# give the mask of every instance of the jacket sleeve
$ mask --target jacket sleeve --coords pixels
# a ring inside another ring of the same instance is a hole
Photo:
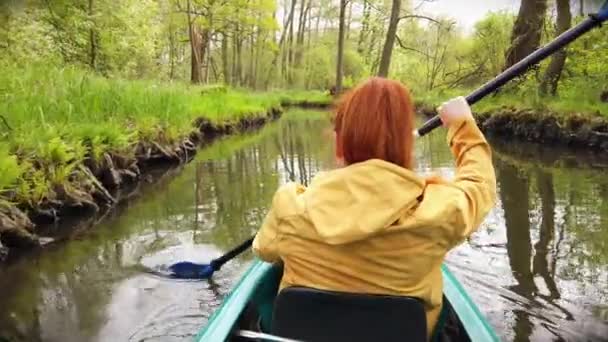
[[[264,220],[253,242],[252,248],[255,255],[265,261],[273,263],[279,261],[278,247],[279,235],[278,229],[279,227],[279,220],[276,214],[275,209],[271,207]]]
[[[268,262],[276,262],[281,259],[279,249],[279,242],[284,234],[282,234],[285,222],[283,219],[294,212],[293,205],[288,204],[293,202],[290,198],[302,193],[305,191],[305,187],[294,183],[288,183],[278,189],[274,196],[269,210],[253,242],[253,252],[261,259]]]
[[[495,204],[496,198],[496,181],[490,146],[472,118],[453,123],[448,131],[447,140],[456,162],[456,172],[453,181],[436,185],[442,188],[434,190],[435,198],[428,199],[439,205],[445,206],[448,211],[445,218],[446,222],[445,226],[449,229],[449,244],[453,246],[461,242],[475,231]]]

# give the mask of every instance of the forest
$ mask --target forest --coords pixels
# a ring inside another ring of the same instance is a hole
[[[203,135],[230,133],[234,128],[257,125],[276,116],[283,104],[329,105],[334,95],[373,75],[401,80],[411,89],[418,104],[434,106],[451,96],[464,95],[490,79],[599,9],[602,1],[520,0],[518,12],[491,11],[468,32],[453,17],[430,15],[422,10],[424,4],[438,0],[203,0],[8,0],[0,3],[0,199],[0,217],[4,218],[2,241],[5,245],[30,244],[35,223],[53,221],[62,210],[84,207],[95,210],[100,202],[114,201],[108,190],[138,177],[145,162],[159,159],[183,162]],[[598,117],[608,114],[608,41],[604,28],[588,33],[478,105],[477,110],[491,113],[505,107],[533,111],[533,115],[551,112],[565,118]]]
[[[42,63],[49,67],[74,66],[108,78],[135,79],[203,84],[222,84],[259,90],[279,89],[307,89],[324,90],[340,83],[348,87],[371,75],[389,76],[403,81],[419,93],[474,87],[488,80],[598,9],[601,1],[542,1],[522,0],[519,13],[491,12],[476,24],[472,32],[465,32],[454,18],[429,16],[418,13],[422,4],[433,0],[181,0],[110,1],[106,0],[39,0],[17,1],[3,1],[0,10],[0,58],[6,68]],[[529,75],[530,80],[518,89],[545,95],[566,97],[591,93],[598,96],[606,82],[607,66],[603,58],[607,45],[604,32],[599,30],[580,39],[570,48],[555,56]]]

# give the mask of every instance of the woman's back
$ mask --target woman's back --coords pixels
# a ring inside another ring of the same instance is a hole
[[[394,123],[393,116],[414,114],[391,112],[391,92],[375,91],[380,108],[385,101],[390,103],[375,113],[355,112],[362,107],[353,106],[353,98],[364,95],[355,91],[338,110],[336,127],[338,155],[347,166],[317,175],[308,188],[291,183],[278,190],[266,219],[254,242],[254,252],[263,259],[272,262],[281,260],[285,266],[281,288],[297,285],[335,291],[413,296],[424,300],[426,304],[429,335],[434,327],[441,307],[442,291],[441,264],[447,251],[473,232],[493,205],[495,198],[495,181],[489,147],[472,118],[464,119],[450,126],[448,141],[457,162],[457,174],[453,181],[434,180],[430,182],[409,170],[411,151],[411,128],[403,132],[407,139],[391,139],[396,133],[386,127]],[[360,135],[369,138],[369,132],[384,132],[390,136],[382,138],[382,145],[356,149],[357,132],[343,131],[354,127],[359,130]],[[394,126],[412,126],[401,118]],[[369,128],[355,121],[367,119]],[[395,141],[403,146],[385,147]],[[352,161],[353,156],[363,160]]]

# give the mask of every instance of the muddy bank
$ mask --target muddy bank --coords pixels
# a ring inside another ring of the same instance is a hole
[[[13,193],[4,194],[0,201],[0,262],[11,252],[41,246],[50,240],[40,237],[42,227],[52,226],[60,221],[76,219],[82,220],[98,216],[132,196],[122,193],[124,189],[136,187],[142,181],[150,181],[150,170],[171,169],[188,162],[195,156],[197,149],[222,136],[259,128],[268,122],[279,118],[282,113],[282,108],[271,108],[267,113],[248,116],[235,121],[216,123],[204,118],[196,119],[194,133],[180,141],[173,143],[163,143],[156,141],[140,141],[129,154],[106,153],[100,158],[94,159],[90,153],[82,164],[71,173],[67,184],[53,186],[48,196],[38,203],[19,203]],[[45,236],[54,236],[58,233],[45,228]],[[85,142],[89,152],[93,150],[89,142]]]
[[[523,141],[550,144],[556,146],[590,149],[596,151],[608,151],[608,119],[599,114],[562,114],[554,112],[541,112],[531,109],[517,109],[513,107],[504,107],[490,112],[475,113],[475,118],[479,126],[484,133],[503,138],[512,138]],[[427,117],[435,115],[434,108],[420,103],[416,110],[421,114]]]
[[[317,109],[324,110],[331,109],[333,105],[332,100],[322,101],[321,100],[317,101],[311,101],[305,100],[299,101],[283,100],[280,104],[284,107],[295,107],[305,109]]]

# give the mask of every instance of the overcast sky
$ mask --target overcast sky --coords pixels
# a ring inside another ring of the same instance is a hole
[[[443,16],[450,17],[456,20],[459,26],[463,29],[465,33],[471,33],[475,23],[481,19],[489,12],[494,12],[504,10],[517,14],[521,0],[426,0],[410,0],[417,14],[425,14],[431,17]],[[597,11],[603,2],[603,0],[583,0],[585,4],[584,6],[587,13]],[[278,3],[280,9],[277,14],[278,23],[282,23],[285,9],[285,3],[289,3],[291,0],[279,0]],[[578,13],[579,4],[579,0],[571,1],[573,13]],[[357,6],[353,11],[355,17],[360,15],[362,8],[358,0]],[[335,5],[340,2],[337,0],[332,0]],[[553,11],[554,4],[551,2],[551,11]],[[336,19],[335,17],[334,25],[337,25]]]
[[[491,11],[508,10],[516,13],[519,8],[520,0],[468,0],[464,1],[460,0],[437,0],[430,2],[423,2],[420,0],[413,0],[413,5],[417,7],[421,3],[418,12],[433,16],[444,15],[454,18],[458,23],[466,32],[470,32],[476,22],[483,18],[487,13]]]

